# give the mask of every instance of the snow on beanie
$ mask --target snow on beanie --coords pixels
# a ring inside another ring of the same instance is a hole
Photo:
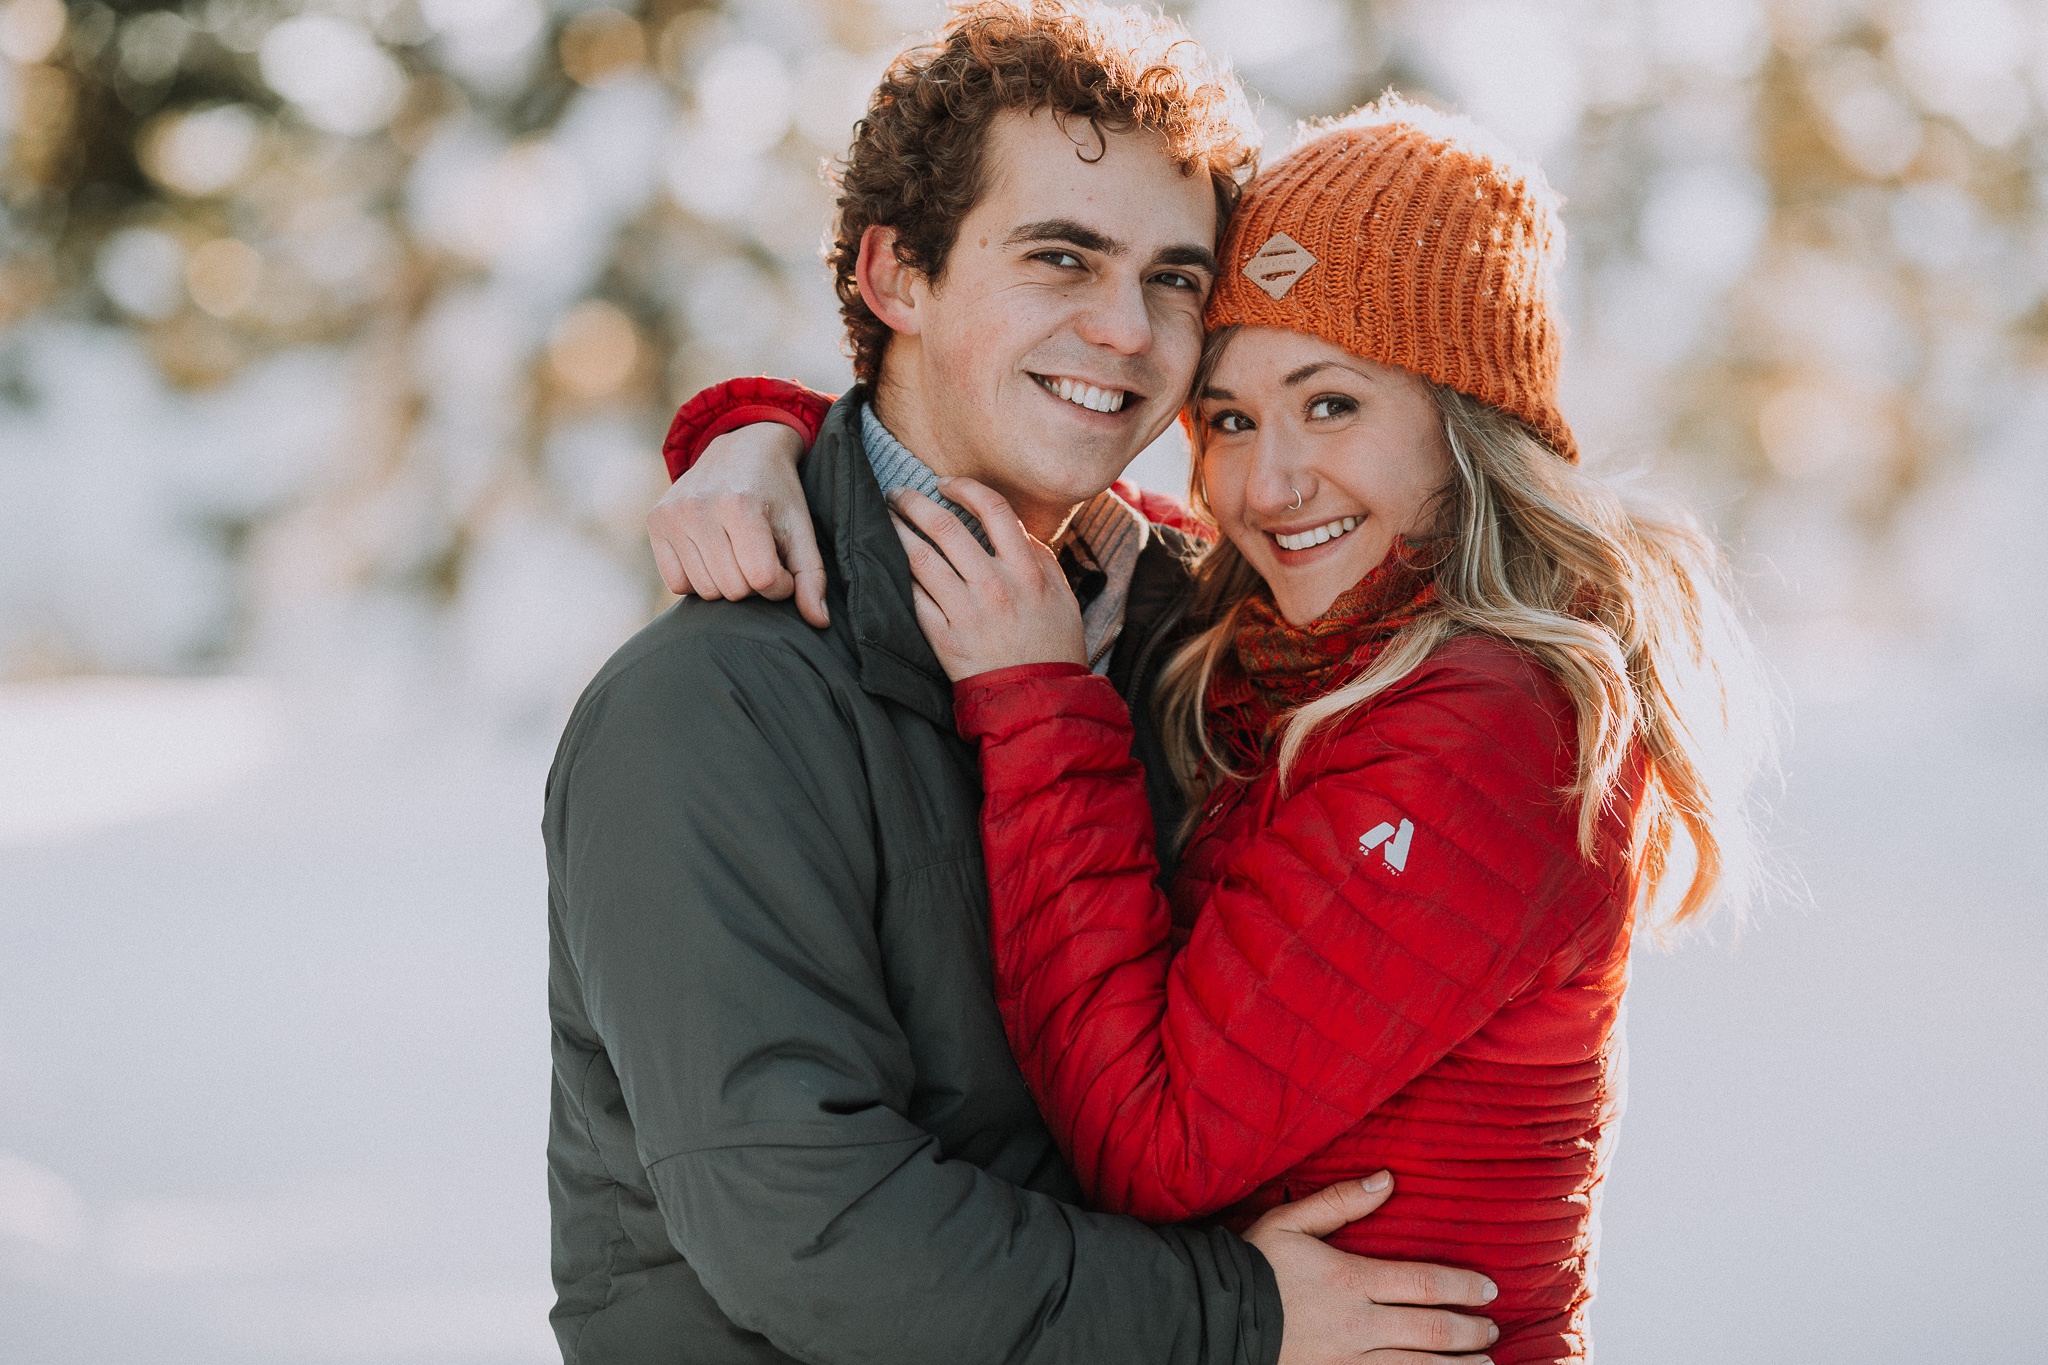
[[[1206,321],[1211,330],[1234,324],[1292,329],[1320,337],[1356,355],[1410,371],[1496,406],[1523,421],[1568,461],[1579,453],[1556,398],[1563,337],[1554,293],[1564,242],[1554,194],[1534,167],[1523,168],[1468,121],[1389,97],[1343,118],[1309,128],[1293,150],[1254,181],[1232,219]]]

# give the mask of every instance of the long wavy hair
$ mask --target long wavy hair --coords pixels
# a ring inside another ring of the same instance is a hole
[[[1448,386],[1432,385],[1454,471],[1435,501],[1436,604],[1396,636],[1363,675],[1289,713],[1281,723],[1277,764],[1282,788],[1317,731],[1386,692],[1453,636],[1488,634],[1526,652],[1559,681],[1576,711],[1577,773],[1562,796],[1578,805],[1578,848],[1590,860],[1599,853],[1601,817],[1634,750],[1645,759],[1644,795],[1629,832],[1629,856],[1644,903],[1660,907],[1682,887],[1660,930],[1691,923],[1718,900],[1740,904],[1754,884],[1756,864],[1748,792],[1771,747],[1772,712],[1758,663],[1729,591],[1725,561],[1713,540],[1686,514],[1627,503],[1613,487],[1564,460],[1516,418]],[[1234,641],[1240,607],[1264,583],[1231,541],[1219,537],[1195,566],[1194,633],[1163,669],[1157,702],[1168,759],[1192,799],[1188,835],[1207,795],[1221,783],[1245,779],[1207,733],[1204,703],[1214,670]],[[1206,515],[1201,425],[1191,416],[1194,505]],[[1212,335],[1194,391],[1202,392],[1234,329]]]

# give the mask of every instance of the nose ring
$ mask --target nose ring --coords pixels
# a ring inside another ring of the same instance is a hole
[[[1298,489],[1290,485],[1290,490],[1295,494],[1295,500],[1288,510],[1300,510],[1302,503],[1302,495]]]

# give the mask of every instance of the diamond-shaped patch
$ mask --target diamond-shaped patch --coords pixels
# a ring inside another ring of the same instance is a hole
[[[1283,299],[1298,280],[1317,263],[1317,259],[1303,246],[1285,233],[1274,233],[1243,266],[1243,273],[1275,300]]]

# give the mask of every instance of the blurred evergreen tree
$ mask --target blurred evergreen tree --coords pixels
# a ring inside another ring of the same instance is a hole
[[[754,369],[843,384],[836,309],[816,256],[830,201],[817,169],[841,148],[881,66],[907,33],[939,16],[926,0],[656,0],[618,7],[581,0],[81,0],[1,0],[0,397],[17,444],[39,440],[36,358],[58,326],[135,338],[174,394],[230,393],[269,358],[309,352],[340,357],[349,433],[321,466],[229,511],[190,510],[240,575],[228,626],[164,645],[154,667],[257,648],[304,604],[381,594],[495,619],[474,601],[523,556],[614,604],[595,617],[615,624],[659,599],[640,542],[640,516],[660,487],[654,447],[671,406],[705,381]],[[1392,87],[1471,111],[1541,156],[1568,199],[1575,334],[1568,393],[1592,445],[1661,459],[1762,550],[1823,524],[1845,583],[1817,609],[1849,613],[1913,491],[1969,454],[2040,360],[2048,319],[2040,180],[2048,58],[2040,11],[2003,0],[1778,0],[1764,8],[1605,0],[1567,8],[1505,0],[1204,0],[1186,7],[1198,34],[1235,59],[1260,96],[1276,152],[1294,118],[1338,111]],[[94,665],[91,646],[37,652],[0,601],[0,672],[23,672],[48,655]]]

